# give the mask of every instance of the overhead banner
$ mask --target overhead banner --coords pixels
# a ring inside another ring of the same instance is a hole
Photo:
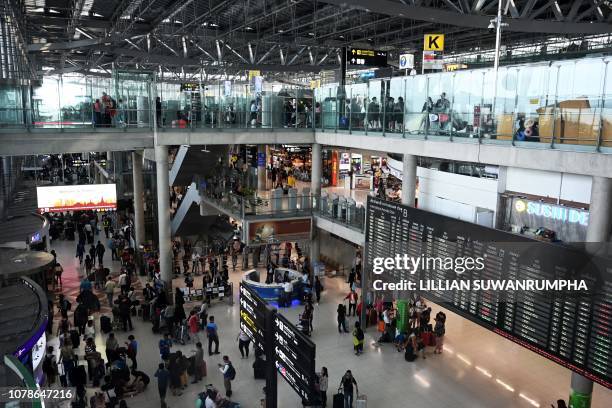
[[[350,65],[362,66],[379,67],[387,67],[387,52],[383,51],[355,48],[349,48],[347,51],[347,63]]]
[[[72,185],[41,187],[37,187],[37,205],[38,209],[41,213],[50,212],[59,212],[79,210],[115,210],[117,206],[116,184],[94,184],[92,185]]]
[[[247,228],[247,244],[251,245],[266,244],[271,239],[282,241],[307,240],[311,238],[312,221],[311,217],[296,218],[277,220],[277,219],[249,221]]]

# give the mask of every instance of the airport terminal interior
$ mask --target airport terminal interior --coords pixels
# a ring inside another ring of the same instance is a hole
[[[0,0],[0,405],[8,407],[135,408],[452,407],[612,408],[612,2],[595,0]]]

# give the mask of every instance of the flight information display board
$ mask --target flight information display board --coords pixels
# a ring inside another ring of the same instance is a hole
[[[548,243],[462,221],[369,196],[367,207],[366,230],[366,271],[369,283],[383,275],[372,274],[374,258],[394,258],[398,254],[416,257],[482,258],[485,262],[483,270],[472,270],[459,275],[453,270],[442,270],[438,268],[420,269],[413,275],[403,268],[385,271],[387,282],[404,280],[417,283],[427,281],[441,282],[451,280],[546,280],[583,279],[590,290],[579,292],[560,291],[552,292],[521,291],[445,290],[435,286],[421,292],[424,296],[463,316],[608,388],[612,388],[612,281],[612,260],[591,256],[579,250],[557,244]]]
[[[265,350],[265,320],[268,312],[266,302],[262,299],[252,290],[247,286],[241,283],[240,286],[240,327],[243,332],[253,340],[255,346],[261,350]]]
[[[277,369],[280,374],[298,394],[301,398],[306,400],[311,401],[313,396],[315,375],[315,355],[316,349],[315,344],[302,333],[283,316],[277,313],[275,316],[275,362]]]

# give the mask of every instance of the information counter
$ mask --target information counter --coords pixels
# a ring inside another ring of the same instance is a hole
[[[283,296],[284,292],[283,280],[285,273],[288,273],[289,278],[293,286],[292,300],[301,301],[305,293],[308,289],[302,280],[302,273],[295,270],[284,268],[276,268],[274,272],[274,283],[268,284],[265,283],[265,276],[261,276],[264,272],[260,273],[258,270],[252,269],[244,273],[242,280],[243,284],[254,290],[261,298],[268,302],[278,303],[279,299]]]

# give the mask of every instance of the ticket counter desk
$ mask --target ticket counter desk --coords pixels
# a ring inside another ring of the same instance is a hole
[[[242,279],[242,283],[250,287],[263,299],[268,302],[278,303],[284,293],[283,280],[286,271],[293,286],[292,303],[299,302],[303,299],[305,292],[310,290],[304,284],[302,280],[302,273],[295,270],[284,268],[276,268],[274,274],[274,283],[268,284],[265,283],[265,276],[266,272],[260,272],[254,269],[245,272]]]

